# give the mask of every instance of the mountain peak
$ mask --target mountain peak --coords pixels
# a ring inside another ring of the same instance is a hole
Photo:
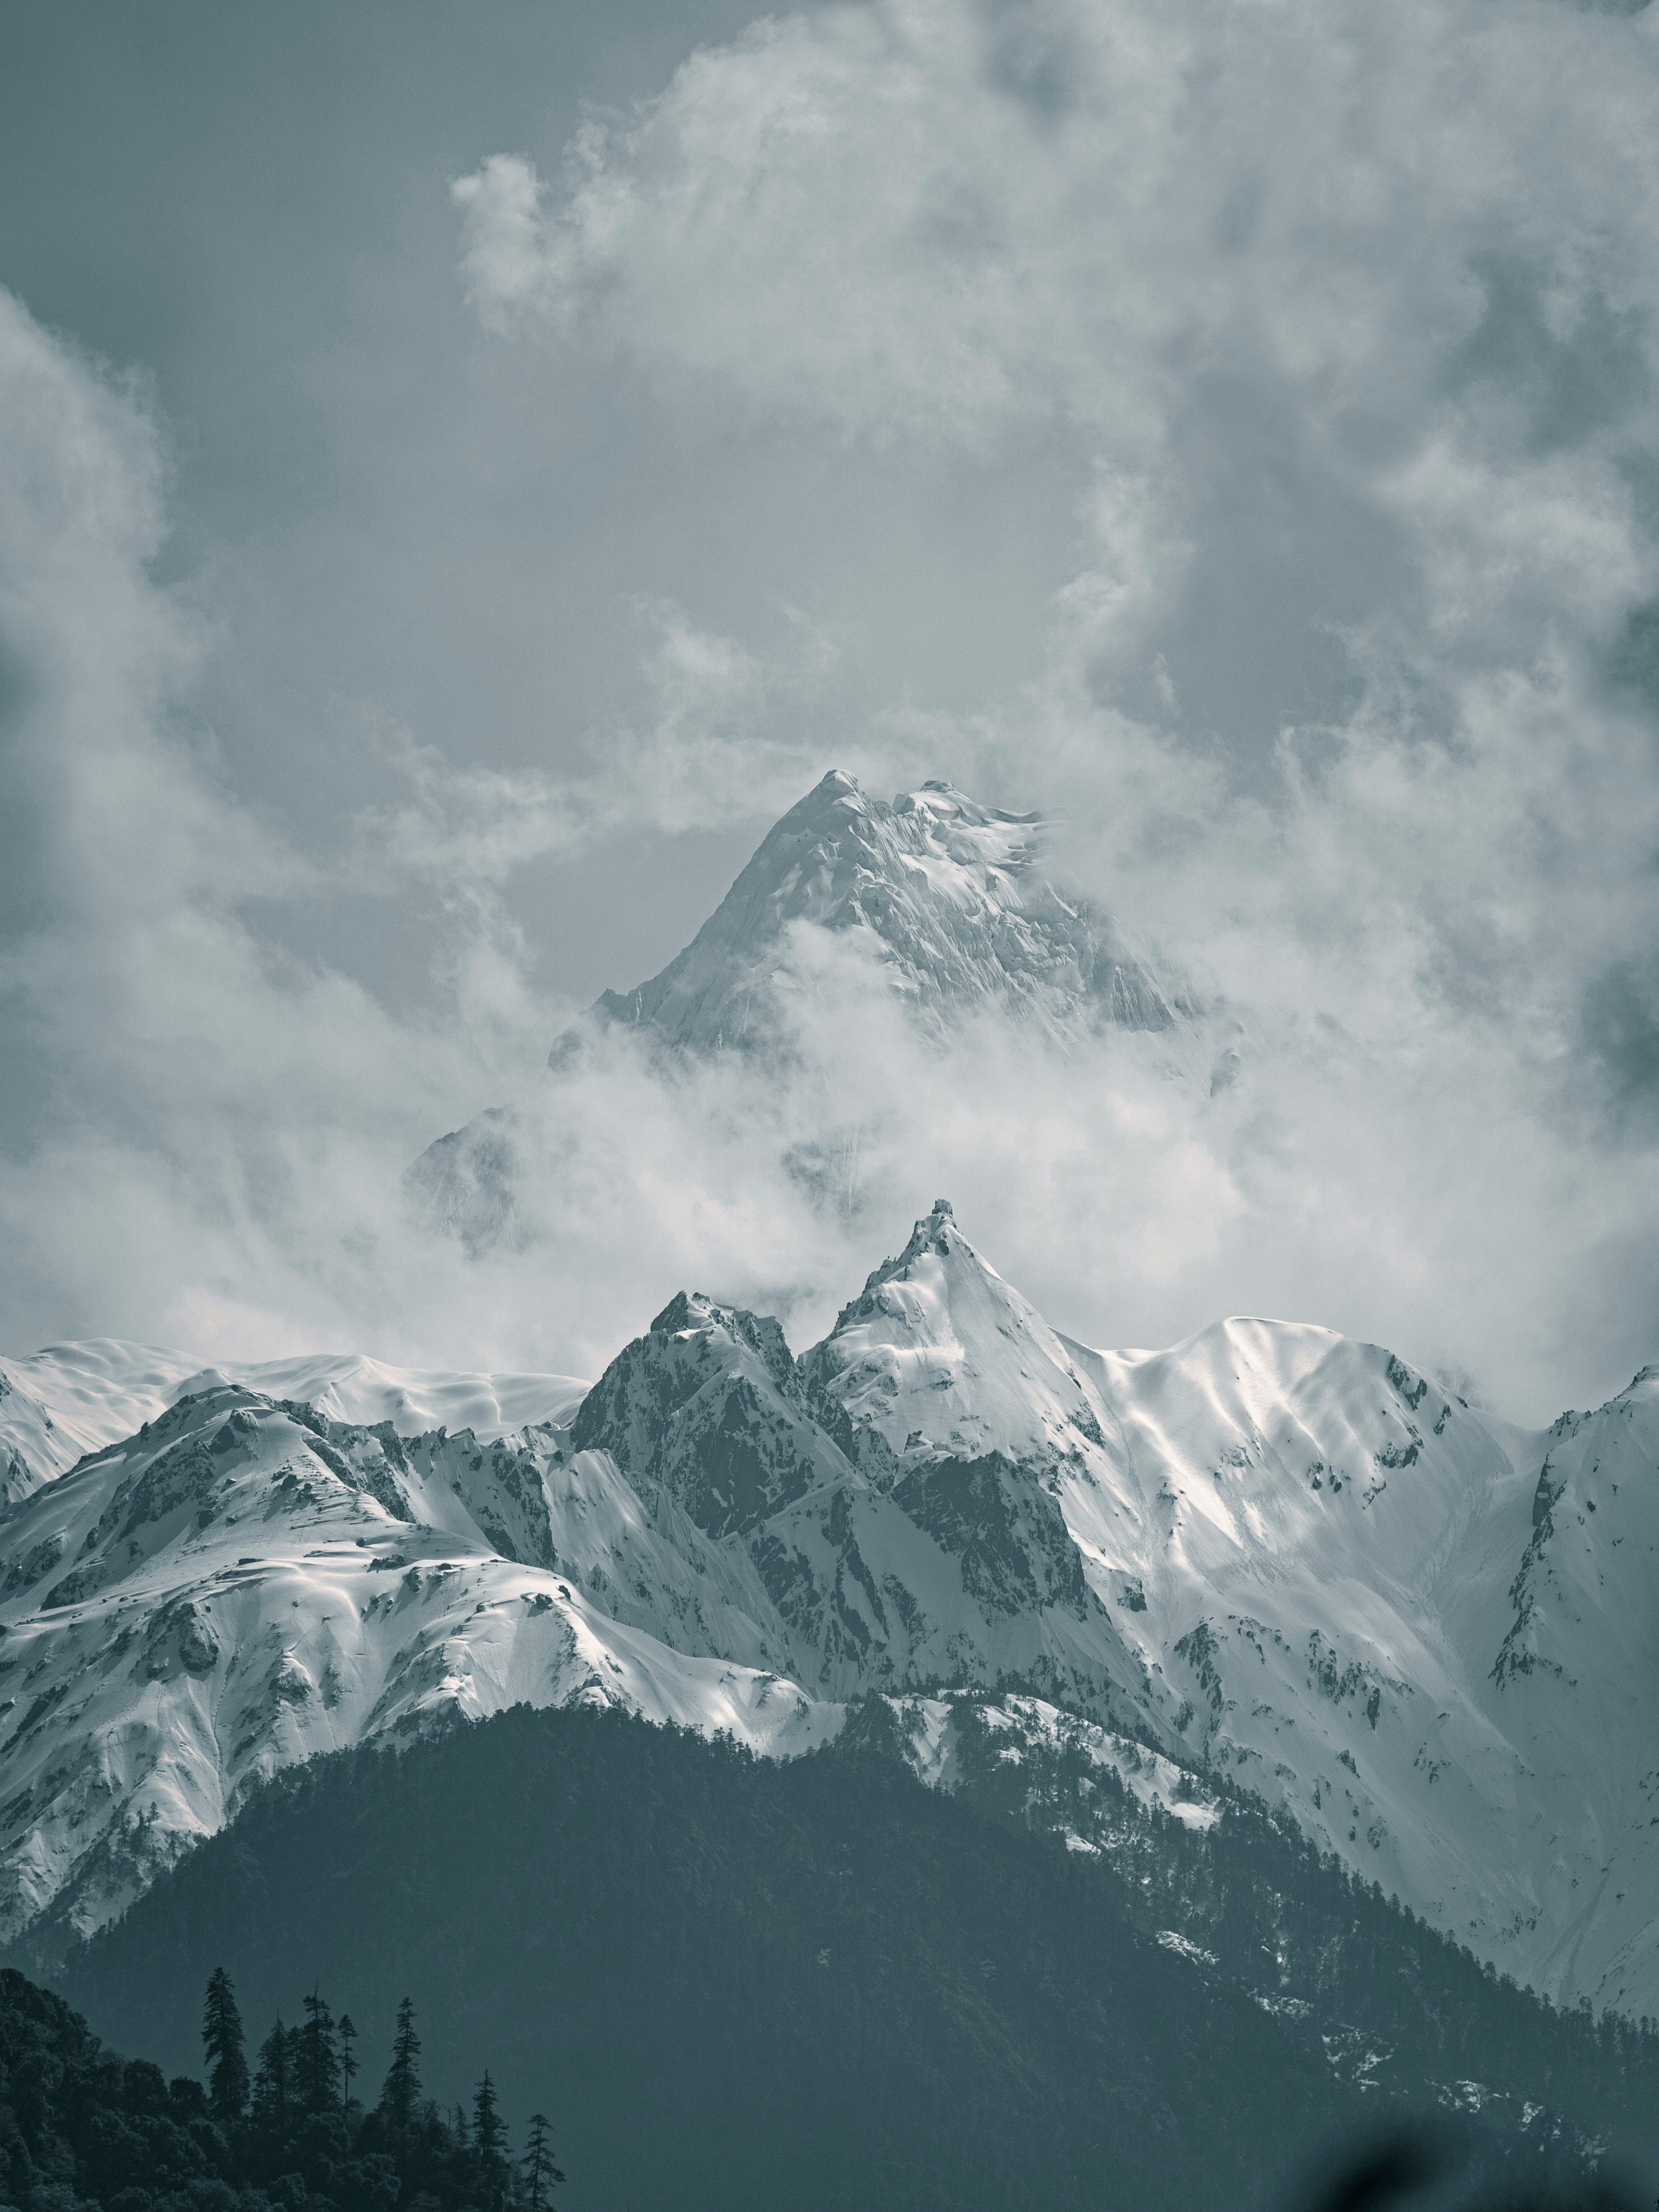
[[[1042,869],[1042,817],[988,806],[939,778],[885,801],[866,794],[849,775],[832,769],[773,826],[714,914],[665,970],[628,992],[605,992],[587,1017],[601,1025],[642,1029],[678,1050],[777,1051],[785,1042],[793,932],[808,925],[858,942],[912,1015],[936,1027],[988,1004],[1032,1019],[1058,1035],[1080,1026],[1168,1030],[1195,1012],[1183,984],[1127,949],[1112,917],[1057,887]],[[580,1031],[556,1044],[550,1065],[564,1066]]]
[[[1045,869],[1045,819],[984,805],[940,777],[885,800],[869,795],[846,773],[832,769],[771,828],[712,916],[664,970],[627,992],[607,990],[551,1048],[547,1067],[556,1077],[578,1068],[595,1033],[623,1029],[672,1056],[740,1055],[763,1072],[786,1071],[815,1057],[809,1026],[839,1000],[825,976],[844,978],[861,997],[885,1003],[932,1042],[948,1041],[976,1017],[1000,1016],[1072,1050],[1089,1037],[1136,1031],[1158,1038],[1157,1058],[1167,1073],[1224,1085],[1238,1065],[1236,1050],[1216,1060],[1201,1009],[1183,981],[1144,948],[1133,950],[1113,915],[1054,881]],[[534,1119],[497,1107],[431,1144],[405,1174],[405,1188],[420,1216],[475,1254],[533,1235],[531,1211],[520,1206],[525,1148],[537,1142]]]
[[[951,1237],[977,1261],[978,1255],[957,1227],[952,1206],[948,1200],[936,1200],[929,1214],[916,1219],[910,1237],[896,1260],[887,1261],[866,1279],[866,1291],[879,1281],[890,1279],[893,1271],[906,1267],[926,1252],[933,1251],[942,1258],[949,1255]]]
[[[997,1273],[959,1227],[948,1201],[940,1200],[917,1222],[904,1249],[871,1273],[861,1293],[842,1310],[830,1334],[802,1359],[808,1386],[821,1402],[838,1406],[866,1438],[875,1436],[896,1463],[945,1455],[969,1457],[996,1450],[1018,1460],[1046,1459],[1075,1449],[1079,1436],[1099,1436],[1088,1392],[1061,1340],[1024,1298]]]
[[[715,1539],[743,1532],[805,1493],[851,1474],[848,1461],[812,1417],[781,1325],[775,1318],[721,1304],[703,1294],[679,1292],[658,1316],[646,1335],[634,1340],[614,1358],[583,1401],[570,1433],[574,1449],[607,1451],[624,1474],[641,1486],[670,1494],[698,1527]]]

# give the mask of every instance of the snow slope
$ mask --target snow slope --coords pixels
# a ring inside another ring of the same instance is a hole
[[[184,1398],[135,1436],[43,1487],[6,1522],[0,1608],[4,1775],[0,1934],[11,1937],[48,1914],[75,1930],[102,1923],[195,1838],[222,1826],[251,1785],[278,1767],[367,1737],[396,1737],[452,1716],[476,1717],[517,1702],[619,1701],[650,1717],[729,1730],[763,1750],[802,1748],[839,1726],[840,1717],[769,1673],[677,1651],[604,1611],[558,1569],[540,1474],[555,1447],[546,1428],[486,1447],[469,1433],[402,1442],[393,1431],[330,1423],[227,1382]],[[607,1504],[580,1494],[566,1510],[579,1522]]]
[[[1194,1012],[1183,984],[1128,946],[1111,918],[1058,890],[1041,869],[1042,822],[984,807],[943,781],[898,794],[890,804],[866,796],[851,778],[834,770],[771,830],[712,918],[661,974],[627,993],[606,992],[592,1012],[600,1022],[647,1026],[668,1046],[697,1051],[775,1047],[792,930],[803,923],[860,939],[890,988],[925,1019],[939,1024],[962,1010],[994,1003],[1063,1033],[1081,1023],[1170,1030]]]
[[[586,1383],[567,1376],[532,1374],[491,1375],[404,1370],[357,1355],[320,1355],[205,1369],[187,1354],[106,1338],[51,1346],[24,1359],[0,1360],[0,1504],[19,1500],[85,1455],[125,1438],[183,1395],[225,1380],[272,1396],[307,1402],[331,1419],[371,1424],[389,1419],[400,1435],[410,1436],[441,1425],[469,1428],[483,1439],[531,1423],[568,1417],[586,1392]]]
[[[1156,1034],[1170,1070],[1206,1086],[1227,1082],[1237,1062],[1236,1027],[1213,1036],[1186,981],[1146,948],[1133,946],[1115,919],[1055,884],[1042,868],[1042,822],[986,807],[945,783],[932,782],[887,802],[865,794],[849,776],[833,771],[773,827],[714,915],[664,971],[628,992],[607,991],[554,1046],[548,1064],[556,1075],[577,1062],[594,1033],[622,1026],[672,1054],[740,1054],[760,1075],[790,1060],[795,1014],[814,991],[823,952],[848,954],[925,1030],[939,1035],[965,1018],[994,1009],[1062,1042],[1113,1028]],[[528,1118],[512,1107],[495,1107],[435,1141],[410,1168],[406,1187],[423,1218],[477,1251],[516,1241],[524,1231],[519,1198]]]
[[[217,1376],[0,1520],[0,1742],[5,1925],[100,1921],[172,1853],[228,1815],[257,1775],[332,1745],[526,1698],[607,1698],[784,1751],[839,1729],[847,1701],[872,1690],[906,1701],[918,1770],[950,1786],[949,1687],[994,1694],[1022,1757],[1080,1728],[1170,1805],[1204,1810],[1203,1771],[1230,1776],[1279,1805],[1324,1847],[1501,1968],[1561,1996],[1659,2012],[1659,1746],[1650,1716],[1659,1674],[1659,1371],[1537,1437],[1485,1419],[1389,1352],[1314,1327],[1236,1318],[1163,1352],[1097,1352],[1060,1336],[976,1252],[941,1201],[799,1361],[773,1321],[685,1294],[618,1355],[571,1416],[495,1437],[347,1420]],[[313,1368],[319,1391],[390,1387]]]

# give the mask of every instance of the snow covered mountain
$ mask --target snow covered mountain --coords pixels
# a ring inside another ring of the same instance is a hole
[[[1659,1370],[1603,1407],[1532,1437],[1489,1422],[1387,1352],[1311,1327],[1235,1319],[1162,1353],[1092,1352],[1059,1335],[978,1255],[941,1201],[799,1361],[775,1322],[693,1294],[677,1297],[573,1407],[495,1437],[341,1418],[218,1376],[12,1508],[0,1523],[1,1845],[7,1933],[95,1925],[272,1768],[340,1744],[528,1701],[613,1700],[785,1752],[836,1732],[850,1699],[876,1690],[901,1701],[919,1771],[949,1787],[950,1689],[996,1697],[1013,1753],[1040,1760],[1065,1711],[1106,1761],[1202,1823],[1208,1776],[1228,1775],[1284,1809],[1321,1845],[1521,1980],[1638,2012],[1659,2010],[1659,1757],[1648,1711],[1659,1669]]]
[[[741,1054],[760,1073],[791,1060],[797,1015],[816,991],[825,957],[850,957],[924,1030],[939,1035],[967,1017],[994,1009],[1060,1042],[1112,1028],[1162,1037],[1171,1068],[1206,1085],[1225,1083],[1237,1063],[1233,1034],[1212,1037],[1188,983],[1146,948],[1132,946],[1115,918],[1059,888],[1043,871],[1042,820],[984,807],[945,782],[931,782],[887,802],[866,796],[849,776],[832,771],[769,831],[713,916],[659,975],[627,992],[607,991],[553,1046],[548,1066],[556,1077],[579,1064],[587,1041],[610,1028],[629,1029],[670,1054]],[[423,1216],[477,1250],[515,1239],[520,1230],[518,1193],[525,1130],[518,1110],[498,1106],[433,1143],[409,1170],[408,1187]]]
[[[665,1045],[690,1051],[776,1049],[790,979],[790,934],[803,924],[860,940],[890,988],[925,1021],[941,1025],[964,1009],[993,1003],[1063,1033],[1085,1023],[1169,1031],[1195,1012],[1183,984],[1128,947],[1115,921],[1083,901],[1064,896],[1041,870],[1041,820],[983,807],[945,782],[930,782],[888,803],[866,796],[850,777],[833,770],[769,833],[713,916],[663,972],[628,993],[605,992],[589,1018],[650,1029]],[[553,1049],[556,1065],[576,1040],[562,1038]]]
[[[720,1607],[720,1562],[607,1543],[639,1509],[597,1471],[570,1484],[554,1514],[543,1480],[556,1450],[547,1427],[485,1446],[469,1431],[401,1441],[390,1423],[364,1429],[225,1382],[183,1398],[125,1443],[88,1460],[13,1510],[3,1528],[0,1657],[5,1782],[0,1935],[15,1936],[48,1912],[76,1930],[102,1923],[195,1838],[222,1825],[249,1786],[277,1768],[369,1735],[396,1735],[441,1718],[593,1694],[700,1727],[726,1726],[763,1748],[805,1747],[839,1718],[757,1669],[676,1651],[607,1613],[555,1565],[569,1522],[574,1553],[602,1583],[606,1564],[623,1564],[657,1624],[685,1644],[752,1637]]]
[[[441,1424],[466,1427],[484,1441],[528,1424],[567,1416],[587,1387],[571,1377],[536,1374],[491,1375],[407,1370],[356,1355],[324,1355],[204,1369],[187,1354],[106,1339],[51,1346],[23,1360],[0,1361],[0,1505],[17,1502],[82,1459],[128,1437],[185,1395],[223,1382],[236,1382],[258,1393],[307,1402],[330,1419],[367,1423],[390,1421],[399,1435],[414,1436]]]

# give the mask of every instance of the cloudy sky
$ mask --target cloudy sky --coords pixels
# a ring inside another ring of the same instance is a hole
[[[0,1346],[109,1333],[241,1358],[327,1345],[422,1362],[592,1368],[684,1282],[778,1305],[799,1338],[948,1189],[964,1225],[1061,1328],[1097,1342],[1167,1342],[1228,1311],[1272,1311],[1379,1337],[1528,1420],[1605,1396],[1659,1352],[1659,36],[1653,15],[1503,1],[909,0],[752,18],[735,0],[294,2],[280,10],[70,0],[7,16],[0,86]],[[856,1196],[830,1217],[767,1163],[823,1099],[754,1095],[729,1069],[672,1086],[618,1060],[569,1097],[534,1249],[474,1264],[407,1219],[398,1179],[432,1136],[534,1086],[549,1042],[576,1007],[659,968],[709,911],[769,821],[835,764],[881,792],[942,775],[994,803],[1054,813],[1056,866],[1187,964],[1251,1040],[1237,1098],[1202,1109],[1120,1054],[1050,1066],[989,1035],[941,1061],[867,1022],[818,1040],[836,1127],[860,1133]]]

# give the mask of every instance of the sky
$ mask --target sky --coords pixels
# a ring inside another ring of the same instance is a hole
[[[1377,1338],[1526,1420],[1608,1395],[1659,1347],[1659,465],[1655,416],[1659,40],[1651,12],[1443,0],[1380,12],[1352,0],[909,0],[754,16],[747,5],[295,4],[279,10],[66,4],[8,15],[0,60],[0,1346],[112,1334],[237,1358],[332,1346],[420,1363],[593,1370],[683,1283],[775,1306],[801,1341],[945,1188],[963,1225],[1060,1328],[1091,1342],[1170,1342],[1229,1311],[1267,1311]],[[1197,1105],[1119,1050],[1054,1063],[979,1028],[943,1058],[855,1003],[827,1012],[801,1079],[766,1092],[730,1067],[666,1079],[624,1054],[561,1101],[533,1247],[474,1262],[407,1218],[399,1176],[434,1135],[537,1088],[549,1043],[583,1004],[659,969],[708,914],[770,821],[835,765],[881,793],[941,775],[991,803],[1051,815],[1054,867],[1189,969],[1249,1042],[1236,1097]],[[856,1133],[857,1189],[828,1213],[778,1164],[827,1130]]]

